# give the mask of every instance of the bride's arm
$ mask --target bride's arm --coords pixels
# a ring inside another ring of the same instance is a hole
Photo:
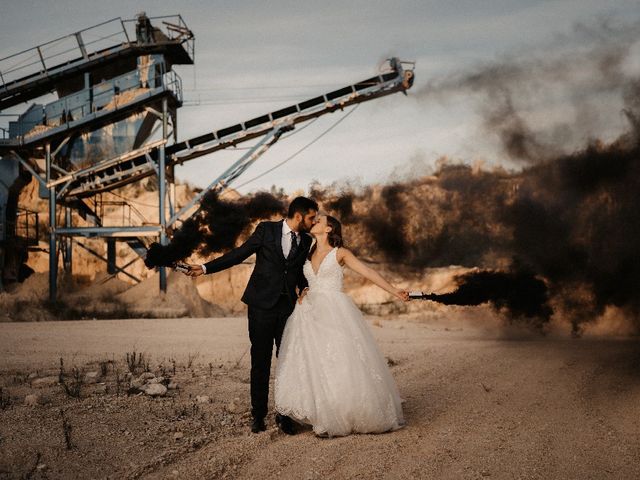
[[[392,294],[401,300],[408,301],[408,292],[397,288],[392,285],[382,277],[379,273],[362,263],[350,250],[342,247],[338,249],[337,256],[338,263],[345,265],[357,273],[358,273],[386,291]]]

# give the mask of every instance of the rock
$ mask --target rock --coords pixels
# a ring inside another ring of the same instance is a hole
[[[238,398],[236,398],[227,404],[226,409],[229,413],[236,414],[240,413],[244,410],[243,409]]]
[[[210,403],[211,401],[209,396],[205,395],[200,395],[196,396],[196,402],[199,403]]]
[[[178,384],[174,382],[171,381],[167,386],[168,389],[170,390],[174,390],[178,389]]]
[[[59,382],[59,377],[57,376],[49,376],[47,377],[39,378],[32,381],[31,386],[37,388],[43,388],[53,386],[58,384]]]
[[[165,381],[164,377],[160,376],[161,377],[156,377],[148,379],[147,383],[151,384],[154,383],[162,383]]]
[[[131,382],[131,388],[138,389],[142,389],[142,388],[145,384],[145,382],[138,379],[136,379]]]
[[[96,383],[100,377],[101,373],[97,371],[94,371],[86,373],[84,379],[85,383]]]
[[[320,475],[315,470],[311,470],[307,472],[303,478],[305,479],[303,480],[315,480],[316,478],[320,478]]]
[[[97,385],[94,391],[94,393],[99,394],[106,394],[107,392],[107,385],[103,383]]]
[[[51,398],[45,393],[37,393],[33,394],[26,395],[24,401],[25,405],[35,406],[38,405],[45,405],[51,402]]]
[[[139,389],[146,384],[152,383],[151,379],[152,380],[155,379],[155,375],[150,372],[145,372],[135,379],[134,378],[131,382],[131,386]]]
[[[140,388],[145,394],[153,397],[158,396],[163,396],[167,393],[167,389],[164,385],[158,384],[147,384]]]
[[[32,380],[38,377],[38,374],[34,372],[33,372],[29,374],[27,378],[29,379],[27,380]]]
[[[173,436],[174,440],[179,440],[183,438],[184,436],[183,432],[175,432]]]
[[[131,386],[133,387],[128,388],[126,393],[128,394],[126,395],[131,395],[142,394],[143,392],[139,388],[135,387]]]

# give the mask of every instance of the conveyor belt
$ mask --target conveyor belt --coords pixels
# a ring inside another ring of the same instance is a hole
[[[284,125],[295,125],[348,106],[363,102],[398,92],[404,92],[412,86],[414,77],[412,69],[405,70],[397,58],[390,59],[391,71],[327,93],[288,107],[218,130],[207,133],[166,147],[166,165],[181,164],[186,161],[260,137],[275,129]],[[64,196],[86,197],[130,183],[135,182],[155,172],[160,146],[152,148],[144,148],[137,152],[131,152],[121,159],[112,159],[55,181],[56,184],[66,182]]]

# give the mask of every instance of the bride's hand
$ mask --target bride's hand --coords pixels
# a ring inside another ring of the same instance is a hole
[[[406,302],[409,301],[409,292],[405,290],[399,289],[395,289],[394,293],[393,291],[394,296],[395,296],[402,301]]]
[[[305,287],[299,295],[298,298],[298,303],[301,304],[302,302],[302,300],[307,293],[308,289],[308,287]]]

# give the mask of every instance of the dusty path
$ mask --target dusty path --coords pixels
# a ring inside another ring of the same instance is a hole
[[[51,404],[32,407],[16,404],[0,413],[0,478],[18,478],[28,469],[33,453],[40,450],[46,467],[31,477],[52,478],[320,478],[374,478],[625,479],[640,478],[640,346],[637,340],[540,338],[536,336],[507,337],[503,333],[434,321],[370,319],[381,326],[372,327],[381,349],[393,362],[392,370],[403,397],[407,427],[391,434],[354,436],[319,440],[308,430],[292,437],[277,432],[270,417],[267,433],[248,434],[248,370],[246,320],[229,318],[0,324],[0,359],[4,382],[18,370],[24,373],[56,366],[61,355],[80,363],[103,358],[120,358],[135,344],[155,361],[177,356],[181,362],[199,352],[194,370],[175,375],[181,385],[178,400],[205,393],[213,400],[200,408],[206,425],[197,424],[195,418],[175,420],[163,417],[169,400],[88,395],[68,409],[68,416],[76,422],[77,448],[67,451],[40,430],[47,430],[47,415],[53,416],[66,398],[54,397]],[[146,435],[131,427],[132,415],[150,417],[145,422]],[[224,416],[225,405],[239,397],[243,412]],[[216,364],[216,374],[206,376],[208,362]],[[172,436],[178,428],[186,433],[177,443]],[[105,456],[100,441],[109,443],[110,455]],[[131,438],[122,442],[124,426]]]

